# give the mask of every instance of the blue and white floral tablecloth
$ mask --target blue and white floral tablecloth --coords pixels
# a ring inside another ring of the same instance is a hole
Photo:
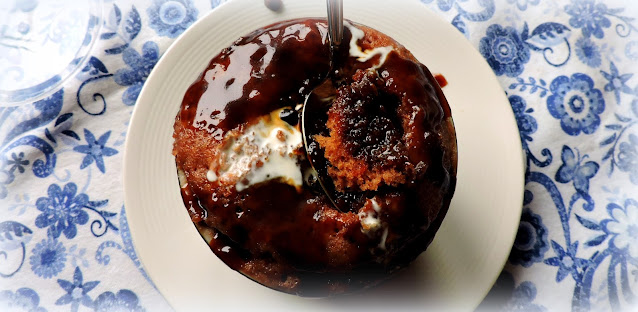
[[[507,93],[518,124],[526,160],[526,186],[519,231],[505,269],[480,310],[527,311],[638,311],[638,1],[628,0],[420,0],[463,33],[488,62]],[[162,54],[185,29],[223,1],[213,0],[105,0],[101,32],[85,42],[94,42],[86,67],[47,98],[26,105],[14,106],[0,105],[0,311],[156,311],[171,310],[144,272],[132,245],[123,204],[122,173],[123,147],[129,119],[142,85]],[[5,25],[0,19],[0,61],[19,61],[20,51],[3,35],[12,28],[28,38],[29,24]],[[13,9],[28,12],[45,0],[3,0],[16,5]]]

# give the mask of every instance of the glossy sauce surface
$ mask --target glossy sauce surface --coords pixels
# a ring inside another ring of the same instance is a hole
[[[182,186],[182,197],[192,220],[201,227],[213,228],[217,234],[209,242],[211,248],[227,265],[271,287],[283,289],[279,282],[290,276],[305,276],[293,291],[302,294],[325,291],[337,280],[354,285],[358,283],[352,280],[351,270],[359,268],[367,272],[387,270],[391,267],[409,262],[429,244],[442,219],[441,205],[446,211],[454,184],[454,176],[445,167],[441,150],[441,137],[435,134],[451,114],[434,78],[424,66],[400,56],[398,52],[390,52],[385,61],[377,70],[384,83],[384,90],[396,103],[396,116],[387,121],[402,130],[393,133],[404,141],[409,161],[415,165],[421,162],[428,164],[414,181],[403,187],[381,189],[369,192],[343,193],[340,198],[347,201],[352,210],[344,212],[335,211],[320,187],[309,177],[300,190],[277,179],[255,185],[240,192],[217,181],[205,180],[200,172],[202,161],[220,156],[202,145],[218,151],[228,133],[244,129],[258,118],[280,108],[289,107],[279,115],[285,121],[299,128],[299,111],[294,109],[317,84],[330,75],[335,88],[351,83],[353,75],[379,61],[378,56],[361,63],[348,55],[347,45],[353,34],[346,28],[335,72],[330,73],[325,21],[309,19],[288,21],[258,30],[240,39],[213,58],[201,77],[186,91],[181,109],[176,119],[176,140],[175,151],[177,164],[189,182]],[[384,209],[376,215],[387,231],[364,233],[358,211],[372,212],[369,199],[374,197]],[[296,153],[301,172],[305,173],[310,166],[301,147]],[[269,272],[266,277],[250,276],[256,262]],[[381,128],[373,141],[387,134]],[[186,141],[206,142],[189,146]],[[325,114],[315,118],[319,122],[325,119]]]

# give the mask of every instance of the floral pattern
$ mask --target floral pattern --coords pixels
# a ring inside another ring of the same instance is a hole
[[[109,130],[97,139],[95,137],[88,129],[84,129],[85,140],[87,141],[87,145],[74,146],[74,151],[81,153],[86,154],[79,168],[83,169],[95,162],[99,170],[103,173],[105,173],[104,157],[112,156],[118,153],[118,151],[112,148],[105,146],[110,136],[111,132]]]
[[[549,248],[549,244],[547,240],[548,231],[539,215],[535,214],[528,208],[523,210],[523,211],[517,235],[515,239],[513,247],[509,257],[509,262],[513,264],[519,264],[525,267],[529,267],[536,262],[541,262],[544,258],[544,254]]]
[[[555,257],[547,258],[544,262],[549,265],[558,267],[558,271],[556,277],[556,282],[561,282],[567,275],[574,275],[575,280],[580,278],[588,264],[588,260],[576,257],[578,246],[578,242],[573,243],[565,249],[553,240],[552,242],[552,247],[556,255]]]
[[[12,159],[6,161],[7,165],[10,166],[9,171],[13,174],[16,170],[21,174],[25,172],[25,166],[29,166],[29,162],[28,160],[24,160],[24,154],[25,153],[21,152],[20,153],[16,155],[16,153],[12,153],[11,156]]]
[[[53,238],[50,237],[43,240],[34,247],[30,261],[32,271],[38,276],[47,279],[57,276],[64,268],[67,260],[66,249],[61,242]]]
[[[560,124],[565,133],[575,136],[581,133],[590,134],[594,133],[600,125],[600,114],[605,110],[605,102],[600,90],[594,88],[594,81],[586,74],[577,73],[570,77],[564,76],[560,76],[556,78],[551,82],[550,87],[552,94],[547,99],[547,107],[551,115],[555,118],[560,120]]]
[[[534,6],[539,4],[540,0],[507,0],[507,2],[512,4],[516,4],[519,10],[524,11],[527,9],[528,5],[530,6]]]
[[[619,144],[618,163],[618,167],[625,171],[630,173],[629,177],[632,183],[638,185],[638,136],[632,133],[633,134],[629,134],[627,142],[622,142]]]
[[[149,26],[156,31],[159,36],[166,36],[170,38],[175,38],[179,35],[197,19],[198,11],[194,6],[192,0],[154,0],[153,5],[146,10],[150,20]]]
[[[499,25],[491,25],[487,30],[486,36],[481,40],[479,48],[480,52],[494,71],[496,75],[506,75],[512,77],[516,76],[523,72],[524,66],[530,59],[530,51],[514,28],[510,27],[503,27]]]
[[[498,311],[554,311],[568,308],[574,311],[631,311],[638,295],[638,258],[636,242],[638,169],[638,81],[635,76],[638,57],[638,20],[632,15],[629,2],[621,0],[419,0],[451,24],[481,53],[505,90],[519,129],[525,160],[525,186],[520,225],[502,276],[509,276],[508,283],[497,282],[495,288],[505,285]],[[85,43],[93,48],[75,76],[47,98],[11,108],[0,104],[0,279],[10,286],[0,290],[0,311],[160,311],[170,309],[147,276],[135,252],[125,214],[121,185],[121,162],[129,118],[143,85],[164,51],[191,25],[226,0],[113,0],[105,3],[100,33],[86,37]],[[24,50],[10,46],[11,38],[0,36],[0,52],[10,64],[25,61]],[[43,2],[38,0],[8,1],[12,14],[30,14]],[[33,35],[36,28],[24,19],[4,33],[22,37]],[[64,34],[54,34],[46,39],[64,41]]]
[[[516,118],[517,124],[521,138],[522,145],[527,145],[527,141],[532,141],[532,134],[536,132],[538,126],[535,118],[530,114],[534,112],[533,108],[527,108],[527,105],[525,101],[522,97],[515,95],[508,97],[511,106]]]
[[[71,304],[71,311],[74,312],[78,311],[80,304],[88,308],[92,308],[94,304],[88,293],[96,287],[99,283],[98,281],[83,282],[83,276],[79,267],[76,267],[73,277],[73,282],[60,279],[57,281],[60,287],[67,292],[54,303],[57,305],[62,305]]]
[[[533,302],[537,295],[537,291],[536,287],[532,282],[528,281],[523,281],[513,292],[512,297],[504,308],[503,311],[522,312],[540,312],[547,311],[547,308],[533,303]]]
[[[596,68],[601,65],[602,61],[601,54],[599,48],[593,41],[586,37],[582,37],[576,41],[575,50],[578,59],[589,67]]]
[[[613,247],[626,253],[634,259],[638,260],[638,202],[630,199],[625,202],[623,206],[613,203],[607,206],[611,218],[602,222],[605,232],[611,235],[610,243]]]
[[[604,34],[602,29],[611,27],[611,22],[605,15],[607,12],[607,6],[603,3],[597,3],[593,0],[572,0],[572,3],[565,6],[565,12],[571,16],[569,23],[572,27],[581,28],[584,37],[588,38],[592,35],[597,38],[603,38]]]
[[[620,74],[617,68],[613,62],[610,62],[610,72],[608,73],[602,70],[600,72],[608,82],[603,89],[607,92],[613,91],[615,96],[616,102],[619,103],[620,101],[620,94],[621,92],[629,94],[633,94],[633,90],[625,84],[633,75],[634,73]]]
[[[82,208],[89,203],[87,194],[77,194],[77,187],[74,183],[70,183],[61,188],[56,184],[50,185],[48,189],[48,197],[41,197],[36,202],[37,209],[43,213],[37,216],[35,222],[37,227],[42,228],[48,228],[48,232],[51,237],[58,238],[62,232],[68,238],[74,238],[77,233],[77,229],[76,225],[82,225],[87,223],[89,218],[88,214]]]
[[[138,52],[131,48],[124,50],[123,55],[123,61],[131,68],[127,69],[119,69],[115,74],[114,79],[117,84],[128,87],[122,96],[122,102],[126,105],[134,105],[146,79],[157,62],[159,58],[159,49],[156,43],[149,41],[144,44],[142,48],[142,56]]]

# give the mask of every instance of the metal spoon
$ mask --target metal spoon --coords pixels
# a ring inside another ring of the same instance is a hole
[[[302,135],[308,158],[313,169],[316,173],[316,177],[327,196],[336,208],[341,211],[349,211],[342,200],[338,200],[337,192],[332,181],[327,172],[327,162],[322,152],[313,138],[313,136],[319,134],[325,127],[325,121],[317,118],[324,115],[334,96],[334,90],[330,78],[329,73],[327,78],[307,96],[302,111]],[[343,37],[343,5],[342,0],[327,0],[328,22],[328,37],[331,51],[330,60],[330,74],[332,72],[338,49]]]

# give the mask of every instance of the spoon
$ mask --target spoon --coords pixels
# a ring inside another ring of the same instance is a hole
[[[328,34],[328,38],[330,46],[330,68],[329,73],[325,80],[314,89],[310,93],[306,98],[302,110],[301,122],[303,142],[306,150],[307,156],[313,169],[316,173],[317,180],[327,196],[335,207],[342,212],[350,210],[344,205],[346,204],[343,200],[339,200],[338,192],[327,172],[327,161],[313,137],[325,129],[326,120],[322,120],[321,116],[325,116],[326,111],[334,98],[335,92],[331,82],[330,75],[332,71],[336,57],[338,48],[343,38],[343,5],[342,0],[327,0]]]

